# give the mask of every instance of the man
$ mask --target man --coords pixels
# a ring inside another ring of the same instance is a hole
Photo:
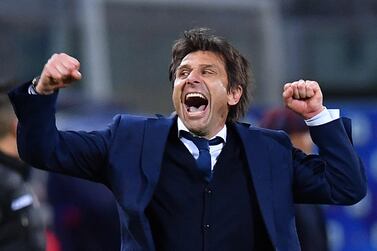
[[[16,119],[8,100],[4,94],[0,94],[0,175],[1,179],[0,186],[0,250],[5,251],[40,251],[45,250],[45,227],[38,201],[29,185],[27,181],[29,174],[30,168],[18,158],[16,139]]]
[[[40,79],[27,83],[9,94],[19,120],[19,151],[23,159],[42,168],[103,183],[111,189],[117,199],[122,233],[122,250],[300,250],[294,222],[294,202],[353,204],[365,196],[366,187],[363,167],[351,144],[349,120],[333,118],[322,104],[322,93],[317,82],[301,80],[284,85],[283,97],[287,106],[309,121],[314,142],[319,146],[321,156],[308,156],[291,146],[288,136],[280,132],[259,129],[236,122],[246,112],[248,96],[248,64],[245,58],[223,38],[213,35],[207,29],[195,29],[187,32],[173,46],[170,76],[173,86],[172,98],[177,116],[170,118],[149,118],[125,115],[117,116],[107,130],[91,132],[63,132],[56,129],[54,116],[57,90],[67,86],[81,78],[78,60],[65,54],[54,54],[43,69]],[[203,139],[214,139],[211,143]]]
[[[323,213],[320,205],[306,204],[297,204],[295,206],[296,226],[299,240],[302,251],[328,251],[328,243],[326,231],[325,217]],[[313,143],[311,139],[309,129],[302,118],[291,110],[284,108],[273,108],[275,109],[268,110],[261,119],[260,126],[266,128],[277,130],[284,130],[289,136],[294,147],[303,151],[304,153],[309,154],[313,153]]]

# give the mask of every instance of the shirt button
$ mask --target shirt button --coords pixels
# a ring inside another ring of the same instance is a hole
[[[204,224],[203,226],[205,230],[209,230],[210,229],[210,225],[208,224]]]

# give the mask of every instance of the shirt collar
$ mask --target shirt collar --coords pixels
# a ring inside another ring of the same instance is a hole
[[[225,123],[224,126],[215,136],[210,139],[212,139],[216,137],[220,137],[224,140],[224,144],[226,141],[227,131],[227,127]],[[190,132],[179,117],[177,117],[177,121],[178,135],[181,135],[178,133],[182,130],[189,132]]]

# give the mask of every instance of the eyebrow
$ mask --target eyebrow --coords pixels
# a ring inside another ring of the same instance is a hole
[[[185,65],[181,65],[177,67],[177,71],[183,69],[191,69],[192,67],[186,64]]]
[[[214,64],[200,64],[199,67],[204,68],[219,68]],[[183,64],[185,65],[180,65],[177,69],[177,70],[186,69],[192,69],[192,67],[188,64]]]

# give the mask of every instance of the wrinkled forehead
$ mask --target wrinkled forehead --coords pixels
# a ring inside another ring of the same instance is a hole
[[[225,70],[225,64],[222,56],[218,53],[210,51],[194,51],[196,52],[191,52],[186,55],[181,61],[178,67],[178,68],[184,65],[212,65],[216,66]]]

